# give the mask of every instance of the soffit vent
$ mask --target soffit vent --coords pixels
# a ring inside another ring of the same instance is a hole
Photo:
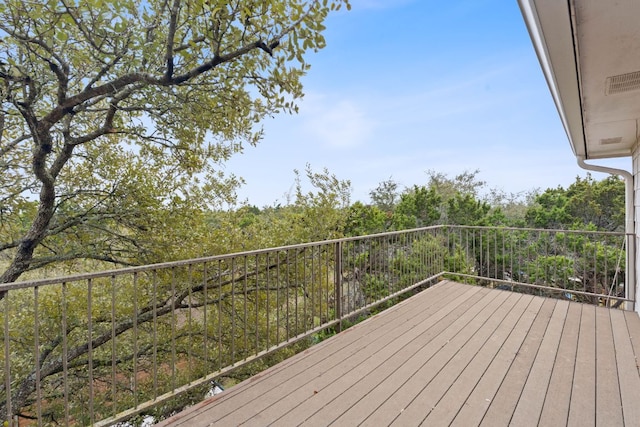
[[[612,138],[608,138],[600,139],[600,144],[603,145],[609,145],[618,144],[622,142],[622,137],[614,137]]]
[[[626,92],[640,89],[640,71],[609,77],[606,80],[606,94],[608,95]]]

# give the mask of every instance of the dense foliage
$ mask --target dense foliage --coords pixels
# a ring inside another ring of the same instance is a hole
[[[532,206],[527,209],[526,216],[527,222],[532,226],[543,228],[581,228],[590,225],[599,230],[614,231],[624,231],[624,182],[616,176],[611,176],[599,181],[594,180],[590,174],[585,178],[577,177],[575,182],[566,189],[560,187],[553,189],[549,189],[537,196]]]

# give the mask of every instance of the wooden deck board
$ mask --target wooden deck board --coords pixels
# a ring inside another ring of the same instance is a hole
[[[596,368],[595,359],[596,355],[595,350],[595,307],[585,305],[582,309],[577,347],[576,358],[569,411],[568,426],[587,427],[595,425],[595,378]]]
[[[513,414],[510,424],[516,426],[537,426],[544,402],[544,398],[547,392],[554,362],[558,349],[569,304],[567,301],[558,301],[555,306],[554,310],[528,377]]]
[[[571,396],[578,339],[579,326],[582,310],[582,306],[578,304],[570,304],[567,313],[560,341],[553,366],[550,381],[547,390],[539,420],[539,426],[554,427],[558,425],[565,425],[568,419]]]
[[[628,374],[637,369],[636,360],[632,345],[629,339],[630,334],[624,313],[621,311],[611,311],[611,317],[614,345],[616,352],[616,358],[621,399],[621,403],[623,410],[624,424],[629,426],[640,425],[640,405],[637,404],[638,394],[638,390],[640,390],[640,376]]]
[[[508,425],[517,404],[530,370],[535,358],[557,301],[549,299],[544,301],[536,318],[500,387],[498,392],[492,401],[480,425],[490,427]]]
[[[629,332],[630,339],[634,352],[635,356],[635,360],[636,366],[640,373],[640,317],[636,313],[632,312],[625,312],[625,317],[627,324],[627,328]]]
[[[636,357],[640,354],[640,319],[637,314],[454,283],[445,281],[273,367],[258,375],[163,422],[159,426],[253,426],[276,425],[338,426],[425,425],[433,426],[516,425],[640,425],[640,410],[636,404],[640,391],[640,374]]]
[[[370,372],[379,368],[398,351],[408,346],[415,340],[431,325],[437,325],[446,315],[453,308],[445,305],[432,316],[425,317],[426,321],[416,320],[416,326],[409,328],[407,324],[395,337],[369,352],[358,352],[350,359],[341,359],[338,354],[331,370],[322,371],[322,374],[309,379],[295,394],[279,401],[260,413],[261,417],[272,419],[279,425],[289,425],[295,421],[302,422],[327,405],[332,399],[349,385],[365,376]],[[469,300],[460,313],[463,317],[468,314],[474,300]],[[459,301],[454,301],[452,305],[459,304]]]
[[[596,393],[595,397],[596,405],[596,425],[623,425],[623,417],[615,350],[609,310],[599,307],[596,310],[596,315],[595,319],[596,325],[595,331],[596,337]]]

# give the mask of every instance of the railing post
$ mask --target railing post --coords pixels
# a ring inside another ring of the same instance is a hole
[[[19,424],[14,423],[11,396],[12,392],[11,385],[11,361],[9,325],[9,310],[10,306],[9,301],[9,291],[4,292],[4,313],[3,338],[5,359],[4,368],[4,378],[5,382],[4,386],[6,395],[5,414],[8,425],[12,427]]]
[[[342,323],[342,254],[342,241],[335,242],[335,259],[334,280],[335,308],[335,318],[340,320],[337,326],[338,333],[341,331]]]
[[[626,261],[625,268],[626,266],[625,279],[625,298],[632,300],[625,302],[625,310],[636,311],[636,258],[635,235],[630,233],[625,234],[626,240]]]

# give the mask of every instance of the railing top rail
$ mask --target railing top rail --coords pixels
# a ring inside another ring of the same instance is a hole
[[[122,275],[139,273],[156,270],[200,264],[247,256],[253,256],[262,254],[308,248],[360,240],[386,237],[408,233],[449,228],[515,231],[540,231],[562,233],[624,236],[625,232],[616,232],[580,230],[546,229],[507,227],[483,226],[449,225],[436,225],[406,230],[393,231],[362,236],[347,237],[327,240],[246,251],[175,261],[114,269],[46,278],[36,279],[0,284],[0,292],[11,290],[29,288],[54,284],[67,283],[100,278],[121,276]]]
[[[0,292],[5,291],[19,289],[92,279],[111,277],[177,267],[213,262],[228,259],[284,251],[308,248],[329,245],[341,242],[346,242],[404,234],[410,232],[414,232],[439,229],[448,227],[442,225],[432,226],[413,229],[380,233],[362,236],[349,237],[268,248],[209,256],[183,260],[114,269],[46,278],[29,280],[0,284]]]
[[[609,235],[614,236],[625,236],[625,231],[610,231],[588,230],[557,229],[544,229],[534,228],[518,227],[496,226],[480,226],[458,225],[447,225],[442,227],[466,229],[500,230],[511,231],[541,231],[558,233],[579,234]]]

